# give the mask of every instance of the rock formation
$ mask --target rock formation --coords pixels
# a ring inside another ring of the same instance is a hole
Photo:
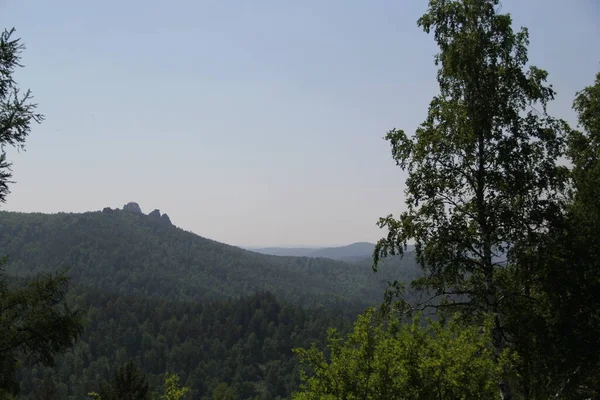
[[[168,215],[166,213],[161,216],[161,221],[166,225],[172,225],[172,223]]]
[[[136,213],[141,214],[142,214],[142,211],[138,203],[134,202],[129,202],[123,206],[123,211],[127,211]]]
[[[149,213],[148,216],[153,219],[157,219],[157,220],[161,218],[160,210],[156,209]]]

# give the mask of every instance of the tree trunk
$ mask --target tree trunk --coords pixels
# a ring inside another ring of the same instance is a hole
[[[502,330],[498,313],[498,302],[497,293],[493,277],[494,273],[494,268],[492,260],[492,251],[491,234],[486,214],[485,193],[486,178],[485,169],[485,130],[480,128],[478,136],[478,157],[476,194],[477,214],[478,223],[480,227],[483,251],[483,258],[482,262],[485,276],[486,304],[487,311],[493,313],[494,317],[494,324],[492,335],[495,361],[498,362],[503,349],[503,339]],[[508,380],[506,378],[504,372],[499,382],[499,388],[503,400],[512,400],[513,398]]]

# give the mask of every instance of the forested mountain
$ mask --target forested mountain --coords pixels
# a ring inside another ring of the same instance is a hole
[[[116,368],[133,359],[147,375],[150,387],[161,390],[162,374],[166,371],[176,372],[181,378],[181,382],[191,390],[190,399],[211,399],[214,391],[219,385],[237,398],[273,399],[288,396],[299,387],[298,361],[292,352],[292,348],[325,343],[327,327],[347,328],[351,319],[323,309],[303,309],[297,306],[282,304],[270,293],[260,293],[235,300],[188,302],[167,301],[136,296],[125,296],[99,290],[76,287],[71,292],[71,303],[88,309],[88,327],[73,348],[58,358],[55,368],[36,367],[19,370],[22,386],[21,399],[38,399],[53,392],[56,399],[84,399],[89,392],[98,390],[102,381],[110,377]]]
[[[0,212],[0,240],[2,253],[10,256],[6,271],[19,277],[67,267],[74,283],[93,288],[115,291],[120,294],[145,296],[176,300],[223,299],[268,290],[282,299],[301,305],[337,305],[346,310],[359,311],[367,305],[378,304],[388,280],[396,279],[406,273],[412,277],[414,266],[403,271],[390,267],[377,274],[373,273],[368,263],[350,264],[323,258],[279,257],[260,254],[213,241],[175,227],[157,211],[145,215],[130,205],[122,210],[109,210],[79,214],[62,213],[50,215]]]
[[[326,258],[350,262],[363,261],[371,258],[376,244],[365,242],[357,242],[346,246],[318,248],[296,248],[272,247],[253,249],[251,250],[263,254],[282,256],[295,256],[321,258]]]
[[[391,258],[382,265],[380,272],[374,273],[368,260],[358,263],[346,263],[325,258],[269,256],[220,243],[180,229],[157,210],[145,216],[136,204],[129,203],[121,210],[105,209],[101,212],[51,214],[0,212],[0,240],[2,253],[10,256],[6,268],[10,275],[23,278],[68,267],[74,284],[69,303],[87,312],[87,328],[73,349],[58,357],[55,367],[32,366],[20,369],[21,395],[28,399],[49,398],[78,399],[95,390],[126,362],[133,360],[148,377],[151,388],[161,390],[164,371],[176,372],[182,379],[182,383],[191,390],[191,398],[211,398],[216,389],[239,398],[275,399],[289,397],[299,384],[299,363],[292,353],[292,348],[324,343],[328,328],[335,327],[346,330],[355,315],[369,305],[379,304],[388,281],[398,279],[408,282],[417,275],[413,256],[409,253],[405,259]]]

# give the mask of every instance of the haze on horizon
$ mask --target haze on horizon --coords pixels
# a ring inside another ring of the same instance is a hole
[[[425,10],[426,2],[313,0],[303,2],[179,1],[84,2],[72,0],[34,2],[0,1],[0,29],[15,27],[27,48],[23,55],[24,68],[17,72],[19,87],[31,89],[47,121],[34,127],[25,152],[9,151],[16,182],[2,210],[33,212],[80,212],[138,202],[146,214],[156,208],[168,213],[175,225],[215,240],[246,247],[342,245],[362,241],[374,242],[385,233],[375,226],[378,217],[402,211],[404,174],[395,166],[383,136],[393,126],[411,132],[424,120],[430,99],[437,91],[433,56],[437,51],[432,38],[416,27],[416,20]],[[559,94],[550,107],[551,113],[576,125],[571,105],[575,93],[591,82],[600,66],[600,3],[594,0],[559,1],[555,0],[504,0],[501,11],[512,13],[515,28],[525,24],[530,30],[530,62],[549,71],[549,81]]]

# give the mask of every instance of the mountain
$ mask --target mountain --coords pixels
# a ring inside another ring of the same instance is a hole
[[[295,256],[319,258],[326,258],[343,261],[352,262],[363,261],[372,257],[375,244],[366,242],[358,242],[346,246],[322,248],[296,248],[272,247],[253,249],[253,251],[264,254],[282,256]]]
[[[122,210],[105,209],[101,212],[44,214],[30,213],[0,212],[0,254],[9,256],[8,272],[19,277],[69,267],[69,274],[75,283],[91,288],[116,291],[121,294],[180,300],[221,299],[234,298],[266,290],[285,301],[300,305],[324,305],[346,310],[359,310],[366,306],[379,304],[388,281],[398,277],[398,272],[391,269],[374,274],[368,264],[351,264],[325,258],[293,257],[281,257],[262,254],[217,242],[178,228],[155,212],[145,216],[138,207],[130,206]]]
[[[372,258],[373,252],[375,248],[375,244],[366,242],[358,242],[346,246],[325,248],[314,251],[311,257],[320,257],[353,262],[358,261],[363,261]]]
[[[377,274],[372,272],[370,258],[350,263],[324,258],[265,255],[214,241],[176,227],[168,217],[157,209],[145,216],[138,204],[128,203],[122,210],[106,208],[97,212],[52,214],[0,212],[0,256],[8,255],[7,273],[22,278],[67,267],[74,284],[69,295],[71,306],[87,310],[87,328],[70,352],[57,356],[55,367],[30,366],[24,361],[19,373],[23,399],[34,400],[55,392],[55,398],[78,399],[99,388],[118,366],[132,359],[146,373],[153,390],[162,391],[162,373],[173,370],[191,390],[192,398],[208,399],[224,384],[234,399],[286,399],[299,385],[299,362],[292,352],[292,348],[323,345],[329,326],[346,330],[356,314],[367,306],[380,304],[388,280],[409,282],[418,273],[413,256],[386,258]],[[330,257],[350,257],[359,255],[371,246],[357,244],[334,249],[310,249]]]

